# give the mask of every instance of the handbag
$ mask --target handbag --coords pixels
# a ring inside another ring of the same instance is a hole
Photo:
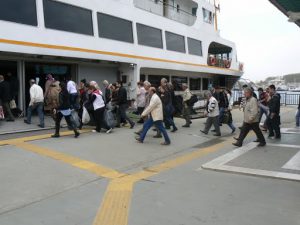
[[[5,117],[4,113],[3,108],[4,107],[0,106],[0,120],[4,119]]]
[[[231,115],[230,111],[225,111],[227,112],[224,112],[222,123],[227,124],[231,123],[230,122],[230,115]]]
[[[90,121],[90,116],[86,108],[83,106],[82,121],[83,124],[88,124]]]
[[[11,100],[9,103],[10,109],[14,109],[17,108],[15,100]]]

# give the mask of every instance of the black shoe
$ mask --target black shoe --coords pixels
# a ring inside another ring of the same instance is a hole
[[[135,134],[140,135],[142,133],[140,132],[134,132]]]
[[[273,138],[275,136],[273,135],[269,135],[268,138]]]
[[[214,130],[211,130],[211,132],[216,132],[215,128]]]
[[[59,134],[55,134],[50,137],[54,138],[59,138],[61,136]]]
[[[213,134],[213,136],[221,136],[221,134]]]
[[[207,135],[208,133],[202,130],[199,131]]]
[[[192,121],[190,121],[189,124],[192,124]]]
[[[38,126],[41,128],[45,128],[45,126],[40,124]]]
[[[6,122],[14,122],[16,120],[12,119],[7,119]]]
[[[143,143],[143,141],[139,138],[141,137],[137,137],[134,139],[136,139],[138,143]]]
[[[253,142],[257,142],[257,143],[261,141],[257,139]]]
[[[239,147],[243,146],[241,145],[243,144],[236,143],[232,143],[232,145]]]
[[[130,124],[130,129],[133,129],[135,125],[134,121],[133,123]]]
[[[168,130],[170,129],[170,126],[166,126],[165,129]]]
[[[153,138],[162,138],[162,135],[154,135]]]
[[[30,123],[29,123],[25,118],[24,123],[28,124],[32,124]]]
[[[275,139],[281,139],[281,136],[275,136]]]
[[[256,146],[258,147],[262,147],[266,145],[265,141],[264,143],[260,143]]]
[[[186,125],[181,126],[187,128],[191,126],[187,124],[184,124]]]
[[[177,127],[175,127],[170,131],[172,132],[176,132],[178,130]]]
[[[77,130],[77,133],[76,131],[74,137],[77,138],[81,135],[80,134]]]
[[[170,145],[170,142],[164,142],[162,143],[160,144],[162,145]]]
[[[238,141],[240,139],[238,138],[234,137],[232,138]]]

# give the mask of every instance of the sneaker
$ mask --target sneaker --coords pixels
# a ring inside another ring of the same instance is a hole
[[[130,125],[130,129],[133,129],[135,125],[135,123],[133,121]]]
[[[153,138],[162,138],[162,135],[154,135]]]
[[[202,133],[207,135],[208,133],[202,130],[199,131],[202,132]]]
[[[143,141],[139,138],[141,137],[137,137],[134,139],[136,139],[138,143],[143,143]]]
[[[113,128],[111,128],[107,130],[106,133],[109,134],[112,132]]]
[[[29,122],[27,122],[29,121],[25,119],[24,122],[24,123],[28,124],[32,124]]]
[[[256,146],[259,147],[264,147],[266,145],[265,141],[264,143],[260,143]]]
[[[231,144],[237,147],[241,147],[243,145],[238,143],[237,143],[233,143]]]
[[[61,136],[59,134],[55,134],[50,136],[53,138],[59,138]]]
[[[75,132],[75,133],[74,137],[77,138],[81,135],[80,134],[79,132]]]
[[[171,132],[175,132],[179,129],[176,127],[175,127],[171,130]]]

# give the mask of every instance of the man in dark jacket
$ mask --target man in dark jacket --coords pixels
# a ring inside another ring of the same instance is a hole
[[[118,93],[118,102],[117,104],[119,107],[120,121],[127,121],[131,124],[130,125],[131,130],[134,126],[136,124],[126,115],[126,111],[128,106],[127,99],[127,90],[122,86],[122,82],[118,81],[117,84],[119,88]],[[119,126],[119,123],[118,124]]]
[[[0,75],[0,99],[2,103],[3,109],[4,107],[5,114],[7,118],[7,120],[5,121],[11,122],[9,121],[14,121],[14,117],[10,109],[10,104],[9,104],[12,98],[11,97],[10,85],[8,82],[4,80],[4,76],[2,75]]]
[[[274,130],[275,132],[275,137],[276,139],[280,139],[281,138],[280,127],[280,95],[276,93],[276,89],[274,85],[270,85],[269,87],[270,91],[270,96],[271,98],[268,103],[269,108],[269,112],[267,124],[269,132],[269,137],[274,137]]]
[[[223,90],[221,90],[221,88],[217,86],[218,87],[215,87],[216,92],[215,97],[218,102],[219,110],[219,125],[222,126],[223,118],[226,110],[228,110],[229,104],[229,102],[227,96]]]

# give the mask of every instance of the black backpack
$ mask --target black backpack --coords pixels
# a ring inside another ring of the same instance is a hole
[[[198,98],[194,93],[188,101],[188,104],[189,106],[193,106],[198,100]]]

